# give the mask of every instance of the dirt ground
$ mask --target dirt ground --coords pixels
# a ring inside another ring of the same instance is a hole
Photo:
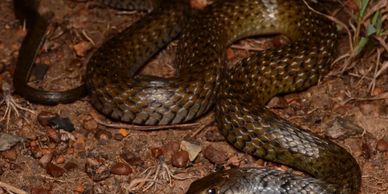
[[[153,131],[126,130],[108,126],[112,121],[98,114],[88,102],[87,97],[73,103],[48,106],[32,104],[15,94],[9,95],[4,83],[10,84],[18,50],[25,33],[19,22],[14,18],[11,0],[2,0],[0,4],[0,71],[3,99],[10,99],[22,108],[7,117],[8,107],[4,101],[0,107],[0,116],[4,116],[0,124],[0,132],[16,135],[23,138],[22,142],[0,153],[0,194],[9,191],[22,194],[22,190],[34,193],[184,193],[192,181],[219,169],[235,166],[272,166],[282,169],[286,167],[258,160],[236,150],[223,140],[212,120],[211,112],[199,120],[196,125],[182,127],[178,129],[169,129]],[[365,60],[346,73],[337,73],[342,64],[335,64],[332,72],[317,85],[304,92],[274,98],[269,104],[273,111],[292,122],[309,129],[322,136],[328,136],[348,150],[357,160],[362,170],[362,194],[388,193],[388,94],[388,72],[377,77],[373,91],[369,89],[371,81],[368,73],[372,69]],[[59,0],[53,1],[41,0],[41,12],[50,11],[55,13],[48,38],[36,62],[50,67],[42,82],[35,77],[31,78],[31,85],[51,90],[65,90],[81,84],[88,57],[105,40],[141,17],[145,13],[137,12],[124,12],[98,6],[94,3],[81,1]],[[152,74],[167,75],[173,74],[172,60],[176,44],[172,43],[169,47],[153,60],[145,71]],[[227,51],[229,58],[234,59],[247,54],[246,45],[265,48],[272,44],[274,40],[242,41]],[[57,113],[61,118],[69,118],[75,129],[71,132],[54,130],[44,123],[44,118]],[[203,150],[194,161],[189,161],[185,167],[176,167],[181,160],[185,161],[185,155],[178,151],[183,143]],[[347,37],[343,35],[341,41],[340,52],[344,53],[347,48]],[[209,151],[216,156],[208,156]]]

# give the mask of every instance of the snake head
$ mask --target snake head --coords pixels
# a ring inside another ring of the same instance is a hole
[[[213,173],[207,176],[195,181],[190,185],[189,189],[186,194],[220,194],[225,192],[224,186],[228,185],[230,175],[231,174],[224,171],[220,172]]]

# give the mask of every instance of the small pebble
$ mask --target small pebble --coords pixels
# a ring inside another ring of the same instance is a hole
[[[75,187],[73,190],[75,193],[84,193],[85,189],[83,185],[81,184],[79,184],[76,186]]]
[[[221,165],[224,164],[227,159],[228,159],[227,155],[223,152],[214,148],[214,147],[210,145],[205,148],[203,153],[205,158],[209,160],[212,163],[217,165]]]
[[[120,141],[124,139],[124,136],[120,135],[122,134],[117,133],[115,134],[114,134],[113,138],[118,141]]]
[[[183,140],[181,143],[181,149],[188,152],[190,161],[194,161],[201,151],[202,150],[202,146],[197,143],[196,142]]]
[[[161,148],[157,147],[153,148],[151,148],[151,153],[154,158],[159,159],[161,155],[162,157],[163,153],[163,152]]]
[[[36,129],[31,128],[30,126],[26,126],[26,127],[21,128],[18,134],[20,135],[20,136],[32,141],[32,140],[36,140],[37,136],[38,136],[35,130]],[[1,125],[0,127],[1,129]]]
[[[43,111],[39,113],[37,117],[38,122],[43,126],[49,126],[49,120],[59,116],[57,114],[45,111]]]
[[[165,157],[166,161],[171,161],[171,158],[174,153],[178,151],[179,151],[180,147],[180,143],[179,143],[175,141],[171,141],[162,146],[163,154]]]
[[[388,137],[385,137],[377,141],[376,148],[378,151],[383,152],[387,152],[388,150],[388,140],[387,142]]]
[[[362,156],[366,159],[370,159],[372,154],[372,152],[371,154],[372,150],[367,140],[364,140],[362,143],[361,147],[362,151]]]
[[[195,9],[203,9],[209,2],[210,1],[204,0],[191,0],[190,3],[191,7]]]
[[[50,162],[50,163],[47,164],[46,168],[46,172],[53,177],[61,177],[65,172],[66,171],[62,168]]]
[[[15,145],[20,142],[24,140],[23,138],[18,136],[6,133],[0,132],[0,151],[4,151],[10,149]]]
[[[86,159],[85,170],[86,174],[94,181],[101,181],[109,177],[111,173],[110,170],[107,165],[105,165],[103,161],[98,160],[94,158],[88,158]]]
[[[50,126],[56,129],[62,129],[66,131],[71,132],[75,130],[74,126],[70,119],[67,117],[55,117],[51,119],[49,119],[49,126]]]
[[[57,130],[50,127],[49,129],[48,127],[46,134],[47,132],[48,137],[53,141],[57,143],[61,140],[60,139],[59,134]]]
[[[336,117],[333,121],[330,122],[328,127],[325,132],[325,135],[331,138],[336,139],[345,139],[351,136],[359,135],[363,133],[363,128],[356,124],[349,118]]]
[[[171,162],[174,167],[182,168],[186,167],[189,161],[189,155],[187,151],[178,151],[176,152],[172,155]]]
[[[125,128],[120,128],[118,131],[118,133],[124,137],[127,137],[129,135],[128,130],[123,129]]]
[[[45,155],[44,155],[39,159],[39,163],[41,167],[45,168],[47,165],[47,164],[51,162],[53,155],[54,154],[50,153]]]
[[[263,166],[265,165],[265,161],[263,159],[259,159],[255,161],[255,164],[262,167]]]
[[[49,144],[47,145],[49,149],[55,149],[56,147],[56,143],[50,142],[51,143],[47,143]]]
[[[73,145],[74,148],[79,151],[84,150],[85,146],[85,136],[79,133],[75,134],[75,136],[76,137],[74,142]]]
[[[55,160],[55,163],[58,164],[63,164],[65,161],[65,157],[62,155],[58,156]]]
[[[73,48],[77,56],[83,57],[86,56],[87,52],[92,48],[92,46],[90,42],[83,41],[81,42],[74,45],[73,44]]]
[[[234,53],[233,49],[229,48],[227,48],[226,52],[227,60],[230,61],[234,60],[236,57],[235,53]]]
[[[112,138],[112,133],[106,130],[100,129],[95,133],[95,138],[99,140],[108,140]]]
[[[36,146],[32,147],[31,145],[30,151],[31,149],[32,156],[36,159],[38,159],[47,154],[51,154],[53,151],[52,149],[39,147],[40,146]]]
[[[375,87],[374,90],[373,90],[371,95],[374,96],[378,96],[382,94],[383,92],[384,94],[384,88],[379,87]]]
[[[69,147],[68,143],[66,142],[60,142],[55,148],[55,154],[58,155],[66,154],[67,150]]]
[[[52,194],[51,190],[49,189],[44,188],[40,187],[34,187],[30,189],[30,193],[33,194]]]
[[[140,157],[134,154],[134,153],[127,150],[124,150],[120,155],[120,157],[124,160],[129,164],[135,166],[143,166],[144,162]]]
[[[42,153],[40,148],[31,148],[31,152],[33,157],[36,159],[40,159],[44,154]]]
[[[63,131],[59,133],[61,143],[62,142],[68,142],[70,140],[75,140],[74,136],[72,136],[72,134],[65,131]]]
[[[279,47],[288,43],[289,41],[288,39],[282,36],[275,36],[271,41],[274,47]]]
[[[280,97],[276,97],[272,98],[267,104],[267,107],[271,108],[282,109],[287,108],[289,106],[286,100],[284,99],[286,98]]]
[[[96,130],[98,126],[98,123],[93,119],[92,119],[85,121],[83,124],[83,128],[87,130],[92,131]]]
[[[15,161],[17,158],[17,153],[15,149],[8,149],[10,150],[3,151],[1,152],[1,156],[6,159],[13,161]]]
[[[67,171],[71,171],[71,170],[79,168],[78,167],[78,166],[75,162],[69,161],[71,162],[67,162],[64,166],[64,167]]]
[[[115,164],[111,167],[111,170],[112,174],[119,175],[128,175],[133,172],[132,171],[131,167],[130,167],[127,165],[123,163],[120,162]]]

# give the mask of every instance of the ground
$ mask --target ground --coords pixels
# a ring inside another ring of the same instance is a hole
[[[13,15],[12,2],[8,0],[0,1],[0,72],[2,103],[0,107],[0,116],[4,115],[0,124],[0,132],[15,135],[17,143],[20,136],[24,140],[9,149],[2,149],[0,156],[0,194],[9,191],[16,193],[30,192],[35,193],[146,193],[184,193],[192,181],[218,169],[233,166],[260,166],[265,165],[284,170],[286,167],[258,160],[236,150],[222,139],[215,126],[211,112],[192,125],[153,131],[123,130],[128,126],[121,126],[98,114],[89,103],[87,97],[72,103],[53,106],[46,106],[30,103],[12,92],[12,77],[19,48],[25,32]],[[318,84],[303,92],[274,98],[267,106],[284,118],[303,127],[308,128],[321,136],[327,136],[348,150],[357,160],[363,172],[361,193],[388,193],[388,94],[388,75],[384,69],[378,77],[372,72],[379,72],[382,66],[371,66],[376,60],[367,54],[353,67],[343,72],[341,62],[334,64],[331,73]],[[35,63],[48,65],[49,69],[43,81],[32,78],[31,85],[51,90],[65,90],[81,84],[88,57],[105,40],[141,17],[145,13],[137,12],[122,12],[99,6],[91,2],[63,0],[52,1],[41,0],[41,12],[51,11],[55,13],[47,40]],[[162,75],[172,75],[174,71],[172,64],[176,43],[172,43],[167,49],[159,54],[144,71],[148,73]],[[227,51],[228,58],[232,60],[248,54],[247,49],[253,50],[266,48],[278,41],[266,40],[247,40],[239,43]],[[72,133],[51,128],[45,121],[56,114],[61,118],[69,118],[75,129]],[[192,153],[198,148],[203,149],[194,161],[186,162],[186,151],[177,151],[181,148]],[[346,33],[341,34],[340,55],[346,53],[349,48]],[[181,144],[188,144],[195,148],[184,149]],[[386,61],[387,53],[377,60]],[[15,112],[11,104],[15,105]]]

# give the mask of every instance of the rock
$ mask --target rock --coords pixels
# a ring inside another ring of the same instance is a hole
[[[129,135],[128,130],[123,129],[125,128],[120,128],[118,131],[118,133],[124,137],[127,137]]]
[[[235,53],[234,53],[233,49],[229,48],[227,48],[226,52],[227,60],[230,61],[234,60],[236,57]]]
[[[202,149],[202,146],[193,142],[184,140],[181,142],[181,146],[180,146],[183,151],[187,151],[189,155],[189,159],[190,161],[194,161],[197,156],[198,156]]]
[[[372,92],[371,95],[374,96],[378,96],[384,93],[384,88],[380,87],[375,87]]]
[[[106,130],[100,129],[95,133],[95,137],[96,139],[106,141],[112,138],[112,133]]]
[[[330,122],[328,127],[325,132],[325,135],[331,138],[336,139],[345,139],[351,136],[359,135],[363,133],[364,129],[358,125],[356,124],[349,118],[336,117],[332,122]]]
[[[58,131],[52,128],[48,128],[46,134],[47,132],[48,137],[53,141],[57,143],[60,142],[60,137]]]
[[[67,151],[69,147],[68,143],[64,142],[61,142],[56,146],[54,151],[56,155],[61,155],[66,154]]]
[[[361,155],[366,159],[370,159],[372,154],[372,152],[371,154],[372,150],[367,140],[365,139],[362,143],[361,147],[362,153]]]
[[[91,120],[84,121],[83,126],[83,128],[87,130],[92,131],[96,130],[98,126],[98,123],[93,119],[89,119]]]
[[[49,126],[49,120],[54,118],[59,116],[58,115],[58,114],[53,113],[45,111],[43,111],[39,113],[37,117],[38,122],[43,126]]]
[[[205,148],[203,153],[205,158],[209,160],[212,163],[217,165],[221,165],[225,163],[225,160],[226,162],[228,158],[226,154],[225,153],[214,148],[214,147],[210,145]]]
[[[282,97],[274,97],[267,103],[267,107],[270,108],[283,109],[288,107],[289,106],[286,100]]]
[[[66,117],[56,117],[49,119],[49,125],[52,127],[56,129],[62,129],[66,131],[71,132],[75,130],[74,126],[70,119]]]
[[[78,151],[83,151],[85,148],[85,138],[86,140],[85,136],[79,133],[78,133],[74,136],[76,137],[74,143],[73,142],[73,147]]]
[[[0,133],[0,151],[4,151],[9,149],[18,143],[24,140],[23,139],[23,138],[18,136],[5,133],[1,132]]]
[[[73,48],[77,56],[83,57],[86,56],[87,52],[92,48],[92,44],[89,42],[83,41],[79,43],[73,45]]]
[[[78,184],[78,186],[77,184],[73,190],[75,193],[80,193],[78,194],[84,193],[85,189],[83,185],[82,184]]]
[[[40,167],[41,166],[44,168],[46,168],[48,164],[49,163],[51,162],[53,155],[52,153],[48,153],[50,154],[46,154],[42,156],[39,160]]]
[[[58,164],[63,164],[65,161],[65,157],[62,155],[58,156],[55,160],[55,163]]]
[[[186,151],[178,151],[176,152],[172,155],[171,162],[174,167],[182,168],[186,167],[189,161],[189,153]]]
[[[132,173],[132,168],[127,165],[123,163],[120,162],[115,164],[111,167],[111,173],[117,175],[130,175],[128,174]]]
[[[163,154],[163,150],[161,148],[157,147],[153,148],[151,148],[151,154],[154,158],[159,159]]]
[[[110,170],[110,169],[107,164],[106,165],[103,161],[95,159],[96,158],[87,158],[85,166],[85,171],[88,176],[94,181],[101,181],[109,177],[111,173]]]
[[[69,161],[71,162],[67,162],[64,166],[64,168],[68,171],[70,171],[78,168],[78,166],[75,162]]]
[[[387,152],[388,150],[388,136],[385,136],[385,137],[378,140],[376,144],[376,150],[377,150],[381,152]]]
[[[1,152],[1,156],[6,159],[13,161],[15,161],[17,158],[17,153],[15,149],[9,149],[11,150],[6,150]]]
[[[191,2],[190,0],[191,7],[195,8],[196,9],[201,9],[205,7],[207,7],[205,6],[209,3],[208,2],[207,0],[192,0]]]
[[[166,161],[171,161],[171,158],[174,153],[178,151],[179,151],[180,147],[180,143],[179,143],[175,141],[171,141],[162,146],[163,154],[165,157]]]

